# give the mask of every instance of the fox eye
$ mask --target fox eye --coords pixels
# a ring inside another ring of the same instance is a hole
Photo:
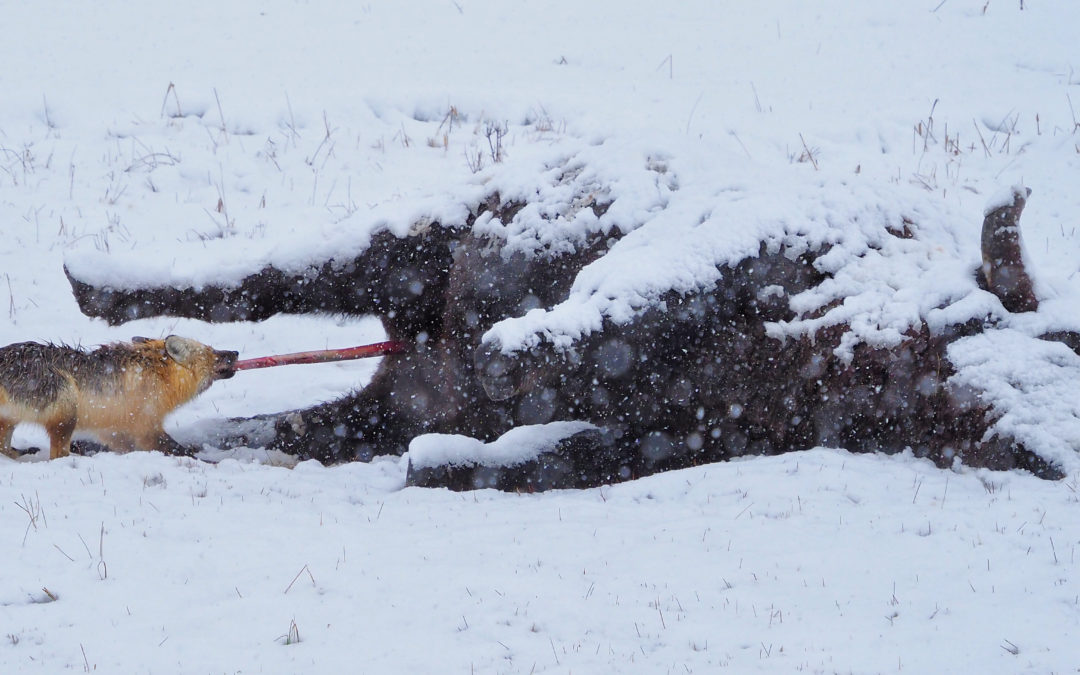
[[[148,338],[143,336],[135,336],[131,338],[131,342],[135,344],[141,344],[152,341]]]

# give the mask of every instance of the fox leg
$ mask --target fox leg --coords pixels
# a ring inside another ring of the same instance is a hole
[[[193,450],[183,446],[162,430],[155,438],[153,443],[150,447],[168,455],[191,456],[194,454]]]
[[[12,447],[11,443],[15,425],[13,421],[4,418],[0,418],[0,454],[13,458],[16,458],[18,454]]]
[[[55,459],[69,455],[72,436],[76,426],[77,418],[73,412],[72,414],[62,416],[55,420],[45,425],[50,439],[50,459]]]
[[[102,432],[98,434],[99,439],[104,446],[109,450],[114,452],[123,453],[131,452],[140,448],[132,436],[127,433],[116,431]]]
[[[180,444],[159,427],[139,434],[135,436],[131,439],[136,448],[144,450],[156,450],[168,455],[175,455],[192,456],[192,451]]]

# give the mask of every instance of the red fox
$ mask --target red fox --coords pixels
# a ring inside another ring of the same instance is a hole
[[[73,432],[88,432],[115,451],[158,450],[169,453],[184,452],[180,445],[164,432],[164,416],[207,389],[215,380],[233,377],[237,351],[219,351],[194,340],[173,335],[164,339],[135,338],[129,343],[113,343],[88,352],[63,345],[23,342],[0,348],[0,453],[14,457],[11,441],[15,425],[24,422],[42,424],[50,436],[50,459],[69,455]]]

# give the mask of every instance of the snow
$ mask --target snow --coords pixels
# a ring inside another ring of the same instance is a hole
[[[401,487],[403,464],[393,460],[326,468],[308,462],[289,470],[227,460],[215,466],[145,454],[4,466],[1,534],[8,547],[0,598],[5,634],[0,654],[6,672],[75,669],[210,672],[668,672],[797,672],[1018,672],[1063,669],[1076,664],[1076,483],[1047,482],[1019,474],[940,471],[922,460],[849,455],[841,451],[819,450],[658,475],[630,483],[586,491],[519,495],[482,491],[465,494]],[[293,624],[301,641],[285,645]],[[35,525],[19,505],[38,515]]]
[[[955,383],[980,391],[980,397],[993,402],[1002,415],[995,425],[996,430],[1023,443],[1039,448],[1040,455],[1067,466],[1072,463],[1080,443],[1080,431],[1074,421],[1080,416],[1080,402],[1075,395],[1075,384],[1080,376],[1080,357],[1063,344],[1044,340],[1032,340],[1014,328],[980,334],[962,339],[949,347],[949,356],[959,372],[952,378]],[[1027,358],[1020,361],[999,358],[1002,353],[1007,354],[1022,350]]]
[[[997,194],[991,196],[984,208],[984,216],[1004,207],[1009,207],[1015,205],[1018,199],[1022,199],[1026,200],[1029,195],[1028,188],[1021,185],[1014,185],[1000,190]]]
[[[778,338],[849,322],[840,356],[861,342],[889,346],[920,320],[937,329],[975,317],[997,321],[997,329],[956,342],[949,351],[959,389],[993,404],[1001,432],[1061,464],[1069,475],[1060,483],[958,467],[942,471],[909,456],[852,456],[833,448],[696,468],[600,489],[530,495],[402,489],[408,457],[327,468],[250,449],[208,455],[216,464],[145,454],[0,461],[0,670],[494,672],[882,672],[1048,672],[1076,668],[1075,636],[1080,615],[1075,560],[1080,413],[1075,394],[1080,356],[1037,335],[1080,327],[1080,193],[1076,2],[780,2],[751,7],[703,1],[634,7],[612,1],[327,3],[266,2],[134,4],[112,0],[83,7],[37,3],[5,8],[0,117],[0,345],[30,339],[91,345],[143,335],[183,334],[249,356],[361,344],[383,336],[375,320],[309,316],[219,326],[165,317],[112,327],[78,314],[62,266],[99,283],[223,283],[270,264],[298,272],[313,260],[363,250],[374,233],[460,221],[489,194],[530,202],[510,223],[481,218],[476,227],[528,255],[555,254],[593,232],[626,234],[576,278],[569,300],[492,325],[487,337],[509,352],[547,341],[566,348],[608,321],[626,321],[668,291],[702,289],[763,242],[797,251],[832,245],[819,263],[833,278],[788,300],[802,318],[768,328]],[[167,421],[178,438],[197,438],[224,418],[274,412],[333,398],[368,381],[376,363],[363,361],[246,372],[220,383]],[[982,210],[1013,184],[1033,188],[1022,220],[1025,254],[1040,292],[1039,312],[1012,316],[975,284]],[[15,445],[44,445],[42,429],[19,427]],[[914,239],[885,233],[910,221]],[[505,124],[501,154],[488,144]],[[493,451],[462,440],[466,454]]]
[[[427,467],[470,465],[507,467],[515,466],[536,458],[543,452],[551,449],[560,441],[582,431],[596,429],[595,425],[578,421],[568,421],[536,425],[526,425],[512,429],[490,443],[485,443],[466,436],[451,434],[426,434],[416,437],[410,444],[408,453],[412,466],[420,468]]]

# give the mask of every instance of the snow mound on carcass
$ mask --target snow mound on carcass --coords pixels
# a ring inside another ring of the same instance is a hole
[[[409,461],[414,468],[422,468],[448,466],[476,466],[505,467],[518,465],[537,458],[542,452],[552,449],[560,441],[580,432],[598,428],[589,423],[571,421],[516,427],[488,444],[467,436],[451,434],[424,434],[413,439],[409,447]]]
[[[1080,358],[1064,344],[1031,338],[1014,328],[989,331],[962,339],[949,346],[948,356],[958,371],[951,379],[952,384],[968,388],[978,399],[991,403],[999,418],[993,427],[994,431],[1022,443],[1044,458],[1070,471],[1078,468],[1077,451],[1080,446],[1080,400],[1077,396],[1077,384],[1080,380]]]

